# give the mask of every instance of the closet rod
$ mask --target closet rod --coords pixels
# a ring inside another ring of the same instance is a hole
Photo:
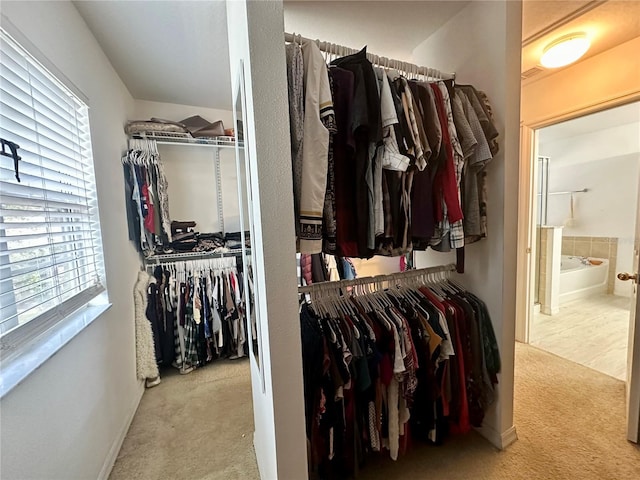
[[[587,188],[583,188],[585,189],[569,191],[549,192],[548,195],[565,195],[577,193],[584,193],[588,192],[588,189]]]
[[[337,289],[352,286],[391,281],[396,280],[414,278],[429,274],[456,271],[456,264],[449,264],[432,267],[410,270],[403,272],[399,272],[388,274],[366,277],[358,278],[350,280],[344,280],[329,282],[320,282],[298,287],[298,293],[309,293],[317,290],[328,289]]]
[[[420,66],[407,62],[378,56],[368,52],[367,57],[371,63],[381,67],[390,68],[410,73],[446,80],[455,80],[455,73],[445,73],[433,68]],[[320,50],[328,53],[340,55],[350,55],[358,52],[359,50],[323,41],[309,39],[297,34],[293,34],[284,32],[285,41],[291,43],[298,42],[298,43],[314,41],[318,46]]]
[[[149,265],[153,265],[178,261],[200,260],[214,258],[221,258],[242,255],[242,249],[234,249],[226,252],[189,252],[169,254],[161,254],[145,258],[145,264]]]

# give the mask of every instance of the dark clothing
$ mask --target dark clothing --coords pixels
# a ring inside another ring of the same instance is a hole
[[[337,131],[334,137],[333,145],[335,177],[336,227],[336,253],[341,256],[350,257],[357,257],[358,253],[356,220],[357,216],[355,187],[356,183],[355,153],[355,140],[351,126],[351,114],[355,91],[355,78],[352,72],[334,66],[330,70],[334,91],[334,101]]]

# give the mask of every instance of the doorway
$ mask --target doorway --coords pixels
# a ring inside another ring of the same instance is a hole
[[[627,377],[627,353],[629,329],[629,310],[632,284],[616,279],[616,273],[632,270],[640,159],[640,145],[637,134],[640,128],[639,103],[635,102],[545,127],[536,131],[537,153],[533,168],[535,223],[532,228],[536,245],[530,309],[529,343],[554,354],[624,381]]]
[[[532,232],[535,243],[530,299],[529,343],[554,354],[624,381],[627,377],[627,354],[629,339],[629,312],[633,284],[616,279],[616,273],[633,271],[633,251],[640,165],[640,144],[637,133],[640,128],[640,103],[636,102],[537,129],[534,139],[537,145],[532,186],[535,227]]]

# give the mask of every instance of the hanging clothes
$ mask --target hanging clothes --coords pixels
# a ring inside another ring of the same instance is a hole
[[[325,61],[315,42],[307,42],[302,45],[304,65],[305,100],[304,107],[303,142],[300,188],[300,218],[299,239],[300,253],[319,253],[322,249],[322,232],[323,212],[327,179],[329,140],[330,131],[334,129],[334,118],[333,103]]]
[[[164,367],[171,365],[179,369],[181,373],[189,373],[195,368],[203,366],[217,358],[240,358],[248,355],[245,298],[243,278],[238,272],[235,256],[169,263],[155,268],[153,277],[149,285],[147,315],[152,327],[157,363]],[[254,324],[250,329],[255,330]]]
[[[314,42],[308,41],[301,47],[294,43],[287,46],[287,69],[289,90],[295,206],[297,232],[301,254],[323,252],[340,256],[368,258],[374,255],[396,256],[430,247],[440,251],[457,250],[462,269],[464,245],[485,238],[487,233],[486,210],[487,198],[486,165],[498,152],[497,133],[487,96],[470,85],[456,86],[451,83],[409,75],[375,66],[368,60],[366,49],[330,62],[329,74],[325,76],[324,59]],[[300,147],[312,138],[314,143],[308,148]],[[304,98],[304,118],[300,114],[300,104]],[[335,125],[331,114],[335,110]]]
[[[127,200],[127,210],[129,229],[129,237],[135,244],[138,250],[148,255],[152,253],[157,246],[168,246],[172,239],[171,230],[171,221],[169,215],[168,184],[160,158],[155,140],[130,139],[130,148],[122,160],[124,171]]]
[[[354,475],[362,465],[367,452],[381,452],[395,460],[406,450],[410,438],[439,445],[451,434],[464,433],[482,425],[484,414],[494,401],[500,363],[496,339],[486,305],[473,294],[448,281],[419,283],[367,294],[316,298],[311,294],[311,304],[303,304],[300,316],[302,343],[306,428],[310,449],[310,470],[323,478],[343,478]]]
[[[151,278],[147,272],[140,271],[134,287],[135,327],[136,361],[136,375],[139,380],[153,380],[159,378],[159,372],[156,360],[155,347],[151,324],[146,315],[148,303],[147,292]]]

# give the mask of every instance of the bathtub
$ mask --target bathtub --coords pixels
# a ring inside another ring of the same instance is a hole
[[[605,259],[592,257],[588,257],[589,259],[601,261],[601,265],[586,265],[582,262],[580,257],[562,255],[561,262],[559,288],[559,303],[562,304],[577,299],[591,296],[595,294],[606,293],[607,289],[609,266],[609,261]]]

